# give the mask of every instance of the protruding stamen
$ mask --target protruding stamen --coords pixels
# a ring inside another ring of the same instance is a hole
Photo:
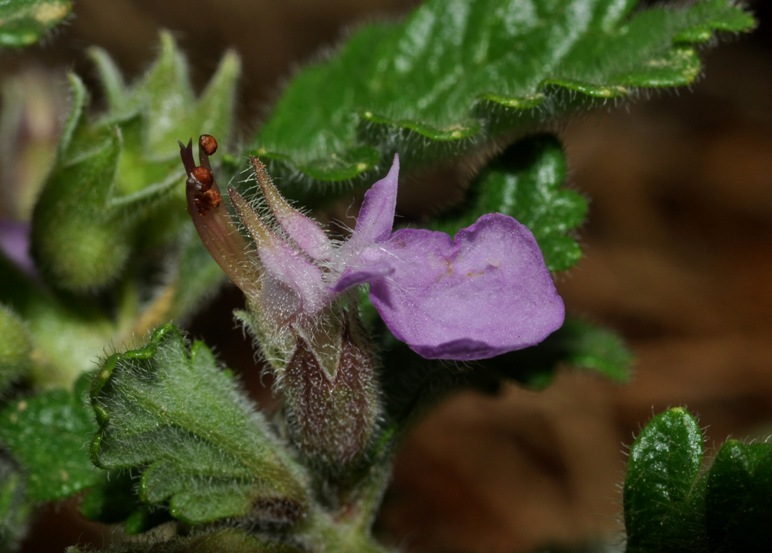
[[[205,152],[200,151],[200,157],[206,161],[206,166],[196,166],[193,155],[191,139],[186,146],[180,141],[180,155],[187,174],[186,185],[187,210],[202,241],[212,257],[233,282],[249,297],[256,297],[259,287],[259,267],[247,257],[248,243],[233,223],[227,209],[222,203],[220,194]]]
[[[191,173],[191,177],[195,179],[200,186],[201,191],[209,190],[212,186],[214,179],[212,172],[208,169],[201,166],[196,166]]]
[[[192,139],[185,145],[179,141],[181,158],[187,174],[187,194],[192,197],[193,204],[200,215],[205,216],[213,209],[218,208],[221,203],[221,196],[213,175],[206,152],[200,145],[207,142],[202,137],[210,135],[203,135],[199,140],[199,155],[202,165],[196,166],[193,158],[192,147]],[[211,140],[215,141],[214,150],[209,143],[209,150],[216,151],[216,140],[210,136]]]
[[[199,148],[209,156],[213,155],[217,151],[218,145],[217,141],[212,135],[204,134],[199,137]]]
[[[187,177],[190,177],[192,173],[196,166],[193,156],[192,145],[192,139],[190,139],[186,146],[179,139],[178,142],[180,149],[180,153],[181,159],[185,169]]]

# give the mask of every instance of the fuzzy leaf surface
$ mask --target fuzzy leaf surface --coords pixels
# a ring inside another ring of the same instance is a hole
[[[29,499],[40,502],[66,498],[91,486],[99,480],[102,471],[95,467],[90,459],[87,444],[96,429],[93,413],[83,395],[88,386],[89,376],[83,376],[76,384],[74,391],[59,389],[49,391],[10,403],[0,414],[0,439],[24,469],[26,476],[26,492]]]
[[[627,553],[641,552],[700,551],[699,545],[704,539],[704,528],[702,518],[704,499],[704,479],[698,479],[704,452],[702,433],[694,417],[683,408],[675,408],[654,417],[637,437],[631,449],[627,475],[624,484],[624,516],[627,535]]]
[[[306,475],[274,436],[267,422],[248,401],[231,375],[218,369],[212,353],[199,341],[189,346],[176,327],[165,325],[155,331],[149,343],[142,348],[111,356],[100,371],[92,387],[92,403],[101,429],[92,443],[92,458],[98,466],[108,469],[131,469],[141,471],[139,490],[140,498],[151,504],[167,504],[173,517],[189,523],[202,523],[228,517],[248,517],[280,523],[293,523],[307,509]]]
[[[0,3],[0,46],[7,47],[21,47],[28,46],[42,39],[49,31],[68,17],[72,10],[72,2],[68,0],[11,0]]]
[[[730,0],[703,0],[694,3],[636,10],[637,0],[429,0],[400,23],[374,23],[361,27],[328,59],[310,65],[296,74],[266,122],[253,139],[252,147],[262,159],[272,161],[272,171],[297,183],[368,180],[398,152],[404,167],[458,154],[567,111],[595,105],[613,98],[625,98],[639,89],[683,86],[696,80],[701,66],[694,46],[708,41],[717,31],[741,32],[753,28],[754,19]]]

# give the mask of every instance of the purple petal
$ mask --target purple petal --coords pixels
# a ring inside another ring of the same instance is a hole
[[[376,247],[362,249],[358,254],[348,259],[345,268],[339,278],[331,287],[331,291],[335,293],[340,293],[346,289],[356,285],[374,281],[391,274],[394,270],[386,252],[382,248]]]
[[[327,292],[324,286],[321,270],[307,259],[304,255],[284,243],[280,238],[276,237],[271,243],[264,240],[257,244],[258,255],[265,268],[273,278],[290,288],[300,300],[300,308],[303,315],[312,316],[322,309],[329,299]]]
[[[301,310],[296,314],[312,315],[321,309],[328,300],[328,293],[325,287],[321,270],[300,251],[294,248],[267,226],[246,201],[231,187],[228,192],[238,216],[254,240],[258,255],[265,270],[270,273],[271,277],[292,291],[298,301],[299,307],[292,307],[292,310]]]
[[[325,259],[331,254],[331,244],[324,231],[317,223],[295,208],[281,195],[268,174],[266,168],[258,158],[251,157],[251,161],[256,178],[265,199],[275,218],[288,237],[311,258],[316,260]]]
[[[387,239],[391,233],[395,213],[398,184],[399,164],[399,158],[395,154],[392,166],[387,176],[375,183],[366,193],[357,218],[355,229],[345,247],[350,251],[354,251]]]
[[[370,298],[391,332],[423,357],[462,360],[483,359],[536,344],[563,325],[564,305],[555,288],[535,239],[528,229],[509,216],[495,213],[483,216],[471,226],[460,231],[454,240],[444,233],[409,229],[398,231],[384,244],[379,262],[387,261],[393,269],[392,274],[371,282]]]

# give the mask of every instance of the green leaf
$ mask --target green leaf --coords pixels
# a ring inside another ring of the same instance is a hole
[[[581,254],[580,247],[571,234],[584,220],[587,210],[587,200],[575,191],[563,188],[566,178],[566,162],[564,152],[558,140],[553,135],[537,135],[517,142],[490,163],[476,178],[472,184],[461,211],[443,219],[434,227],[452,235],[460,229],[470,225],[482,214],[496,212],[508,214],[529,228],[535,235],[550,271],[561,271],[572,267],[579,259]]]
[[[654,417],[637,437],[631,449],[627,475],[624,484],[624,513],[627,536],[627,552],[677,552],[702,551],[705,537],[702,516],[702,507],[704,495],[704,479],[698,480],[703,457],[703,440],[701,431],[694,417],[683,408],[675,408]]]
[[[360,27],[332,57],[310,65],[296,74],[251,145],[264,160],[271,160],[271,171],[291,184],[353,180],[369,181],[398,150],[405,168],[477,148],[533,126],[533,121],[553,118],[564,112],[630,96],[638,89],[683,86],[694,81],[701,69],[694,45],[706,42],[716,31],[743,32],[753,28],[754,19],[731,0],[713,0],[634,11],[635,0],[429,0],[401,23],[376,23]]]
[[[736,440],[729,440],[723,444],[707,476],[706,513],[705,521],[711,544],[711,550],[719,552],[742,552],[747,553],[767,551],[769,547],[770,525],[772,518],[772,443],[744,444]]]
[[[170,245],[188,222],[185,212],[183,177],[176,140],[209,132],[227,143],[232,129],[236,82],[240,72],[240,62],[233,52],[225,55],[217,72],[198,100],[189,81],[186,62],[168,33],[162,33],[159,59],[139,83],[127,87],[115,65],[102,50],[93,50],[92,54],[103,82],[109,110],[95,119],[88,116],[89,96],[82,82],[74,75],[70,77],[72,101],[71,111],[64,127],[55,164],[43,188],[33,214],[33,253],[44,275],[54,288],[82,293],[104,288],[120,278],[131,253],[147,253]]]
[[[0,4],[0,46],[11,47],[22,47],[30,45],[42,39],[49,31],[62,22],[69,16],[72,10],[72,2],[68,0],[6,0]]]
[[[92,465],[87,447],[88,440],[96,430],[92,412],[84,397],[91,375],[84,375],[77,383],[74,391],[57,389],[16,401],[7,406],[0,414],[0,440],[25,470],[27,496],[33,501],[41,502],[69,497],[94,484],[99,479],[101,471]]]
[[[190,523],[201,523],[227,517],[250,517],[282,523],[293,523],[308,507],[307,476],[273,435],[268,424],[246,399],[231,375],[218,369],[212,353],[199,341],[189,346],[176,328],[167,324],[155,331],[149,343],[142,348],[113,355],[105,363],[94,382],[91,399],[101,429],[92,443],[92,458],[98,466],[108,469],[129,469],[142,471],[139,487],[140,498],[151,504],[168,504],[173,517]]]

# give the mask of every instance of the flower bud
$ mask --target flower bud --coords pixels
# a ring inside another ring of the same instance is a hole
[[[332,373],[325,365],[325,357],[330,357],[329,343],[313,343],[298,334],[296,348],[282,376],[281,385],[285,396],[291,436],[308,458],[330,468],[340,469],[353,463],[367,450],[376,431],[381,410],[377,389],[374,358],[356,315],[348,311],[342,313],[342,320],[336,335],[326,335],[325,339],[339,342],[333,345],[335,364]]]

